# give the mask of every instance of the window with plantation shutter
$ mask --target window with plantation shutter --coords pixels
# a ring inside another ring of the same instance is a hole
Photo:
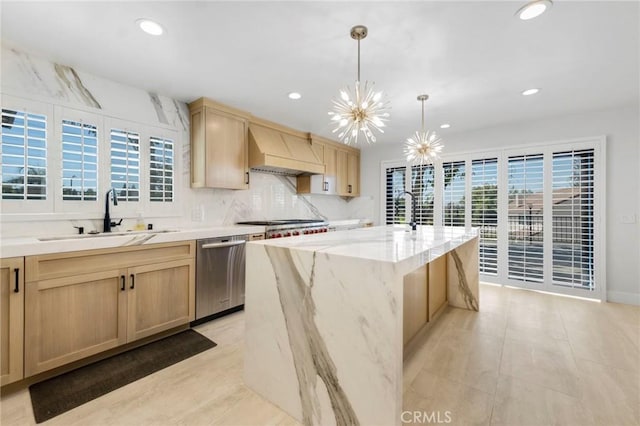
[[[411,172],[411,192],[416,196],[416,223],[422,225],[433,225],[434,221],[433,215],[434,211],[434,167],[431,165],[417,165],[412,167]]]
[[[405,205],[406,201],[404,196],[402,196],[403,192],[405,191],[406,167],[402,166],[403,167],[391,167],[385,169],[386,177],[385,204],[385,224],[403,223],[405,222],[406,212]]]
[[[78,121],[62,120],[61,136],[62,146],[62,192],[63,200],[70,200],[93,201],[97,200],[98,176],[98,133],[95,125]]]
[[[555,285],[593,290],[594,286],[594,172],[594,149],[586,149],[577,151],[553,152],[553,163],[552,219],[553,227],[553,281]]]
[[[140,185],[140,134],[117,129],[111,129],[110,135],[111,143],[111,186],[116,189],[118,201],[124,201],[135,202],[139,201]]]
[[[21,111],[6,109],[2,109],[2,198],[17,200],[47,200],[47,117],[44,115]]]
[[[149,168],[150,201],[155,202],[169,202],[173,201],[174,167],[174,144],[172,140],[158,137],[150,137],[150,157]]]
[[[508,243],[508,277],[515,280],[539,282],[543,282],[543,181],[543,154],[512,156],[508,158],[508,222],[509,226]]]
[[[471,223],[473,227],[478,227],[480,232],[479,247],[479,265],[481,274],[497,275],[498,269],[497,261],[498,257],[498,178],[498,158],[493,158],[472,161],[471,192]]]
[[[457,161],[443,163],[444,188],[443,193],[443,225],[448,226],[465,226],[465,161]]]

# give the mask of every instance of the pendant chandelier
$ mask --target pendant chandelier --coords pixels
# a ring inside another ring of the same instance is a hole
[[[370,86],[368,82],[361,86],[360,73],[360,40],[364,39],[368,33],[367,27],[359,25],[351,29],[351,37],[358,42],[357,79],[352,93],[349,87],[340,91],[340,97],[333,100],[333,110],[328,113],[331,118],[331,122],[336,126],[332,133],[337,133],[338,139],[346,144],[358,143],[359,134],[363,134],[367,143],[377,142],[373,131],[384,133],[383,128],[388,120],[389,103],[385,98],[382,91],[375,91],[373,81]]]
[[[441,140],[434,131],[425,131],[424,124],[424,103],[428,98],[428,94],[417,96],[417,100],[422,102],[422,123],[420,131],[416,131],[415,135],[406,140],[404,150],[407,162],[418,164],[431,164],[439,158],[439,154],[443,147]]]

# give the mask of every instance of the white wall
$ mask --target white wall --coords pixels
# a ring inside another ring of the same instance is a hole
[[[361,197],[348,201],[336,196],[316,195],[297,196],[291,178],[252,172],[250,189],[241,191],[218,189],[191,189],[189,185],[190,156],[189,137],[189,113],[186,103],[160,95],[124,85],[53,62],[4,43],[0,52],[2,77],[0,90],[7,103],[12,96],[93,113],[105,117],[113,117],[153,126],[159,126],[177,131],[182,149],[176,153],[176,167],[179,189],[176,193],[177,207],[171,218],[152,211],[142,211],[145,220],[158,227],[201,227],[233,224],[239,220],[297,218],[358,219],[371,217],[373,205],[370,197]],[[73,225],[85,227],[87,231],[94,229],[101,230],[104,205],[104,194],[108,188],[108,183],[99,182],[99,201],[86,203],[75,214],[9,215],[5,206],[12,200],[1,200],[0,205],[0,235],[5,238],[48,234],[68,234],[74,232]],[[112,208],[111,214],[114,219],[126,217],[120,229],[131,229],[135,223],[135,212],[124,213],[122,206]],[[58,144],[51,139],[48,143],[48,150],[59,150]],[[103,159],[102,167],[108,167],[108,159]],[[49,164],[49,168],[61,165]]]
[[[640,270],[638,266],[640,255],[640,163],[640,111],[637,105],[608,110],[552,118],[534,122],[518,123],[464,133],[442,133],[447,155],[456,152],[486,150],[604,135],[607,139],[606,166],[606,224],[607,300],[640,305]],[[380,197],[380,161],[402,159],[402,146],[398,144],[382,144],[372,148],[362,149],[362,195],[373,198],[374,218],[377,224],[381,222]],[[622,223],[622,216],[634,216],[634,223]]]

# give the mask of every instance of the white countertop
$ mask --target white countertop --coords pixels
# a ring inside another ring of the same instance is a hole
[[[251,242],[251,244],[262,244],[288,248],[294,250],[314,251],[320,253],[384,262],[397,263],[405,262],[418,265],[427,263],[472,239],[478,236],[478,228],[418,226],[417,231],[410,231],[407,225],[389,225],[385,226],[363,228],[287,238],[282,238]]]
[[[229,236],[249,234],[264,233],[264,226],[247,226],[237,225],[235,226],[228,226],[179,230],[170,230],[166,232],[162,230],[148,232],[144,231],[134,231],[123,233],[125,235],[108,235],[104,234],[90,235],[71,235],[66,239],[52,239],[44,242],[35,237],[0,239],[0,258],[35,255],[109,248],[124,246],[153,244]],[[55,236],[49,238],[67,238],[67,236]]]

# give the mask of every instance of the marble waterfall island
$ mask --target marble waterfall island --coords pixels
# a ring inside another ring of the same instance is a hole
[[[433,318],[434,312],[447,304],[478,311],[478,234],[474,228],[420,226],[414,233],[396,225],[252,242],[246,244],[246,339],[244,380],[249,387],[306,425],[401,425],[403,385],[403,351],[406,343]]]

